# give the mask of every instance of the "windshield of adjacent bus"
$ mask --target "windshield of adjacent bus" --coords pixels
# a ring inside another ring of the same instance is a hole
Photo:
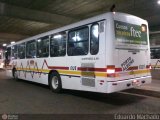
[[[157,48],[151,48],[151,59],[160,59],[160,47],[155,47]]]
[[[146,46],[148,44],[147,39],[147,26],[145,24],[139,25],[132,24],[128,23],[115,20],[114,22],[115,32],[116,43],[116,47],[119,46],[123,45],[123,47],[126,47],[127,44],[130,48],[131,47],[133,46],[138,48],[140,46]]]

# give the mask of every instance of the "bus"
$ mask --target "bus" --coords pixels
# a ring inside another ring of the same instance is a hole
[[[151,53],[151,63],[152,69],[160,69],[160,45],[155,45],[150,47],[151,51],[150,49]]]
[[[0,50],[0,69],[3,69],[4,65],[4,52],[1,48]]]
[[[39,83],[49,85],[53,92],[59,92],[63,89],[68,89],[84,91],[88,91],[102,93],[111,93],[143,85],[151,82],[151,76],[150,71],[151,67],[150,62],[150,51],[148,25],[147,21],[135,16],[129,14],[108,12],[88,19],[84,20],[53,30],[28,38],[20,41],[14,44],[7,46],[7,50],[6,57],[9,62],[8,66],[6,70],[8,76],[11,76],[15,79],[21,79],[25,80]]]

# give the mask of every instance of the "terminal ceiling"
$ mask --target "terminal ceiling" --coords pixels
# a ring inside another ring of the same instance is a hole
[[[157,4],[157,0],[0,0],[0,46],[4,43],[9,43],[12,41],[18,41],[22,39],[48,31],[62,26],[82,20],[102,13],[109,12],[112,5],[115,4],[116,6],[115,11],[128,13],[131,14],[138,16],[144,19],[148,20],[151,32],[152,31],[159,31],[160,27],[160,5]]]

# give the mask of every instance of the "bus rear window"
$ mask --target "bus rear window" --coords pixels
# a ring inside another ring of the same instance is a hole
[[[116,21],[114,21],[115,33],[116,43],[117,45],[122,44],[127,44],[142,45],[146,45],[148,44],[147,39],[147,26],[145,24],[139,25],[132,24],[124,22],[114,20]]]

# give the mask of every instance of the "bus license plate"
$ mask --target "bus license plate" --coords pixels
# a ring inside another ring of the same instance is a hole
[[[132,85],[135,86],[140,86],[140,82],[138,80],[134,80],[133,82],[132,80]]]

